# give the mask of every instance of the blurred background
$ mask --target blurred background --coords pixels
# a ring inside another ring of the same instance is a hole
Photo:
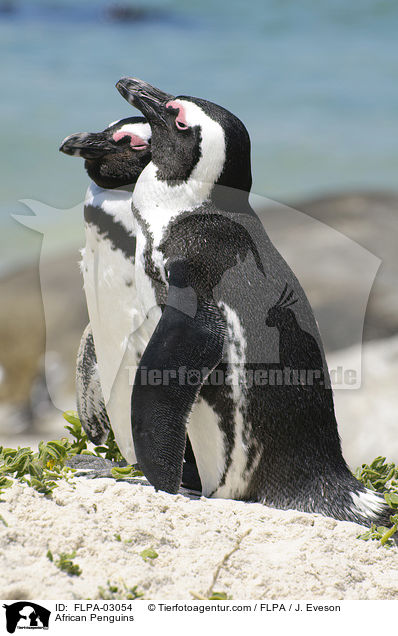
[[[252,139],[253,192],[264,200],[263,221],[274,242],[292,266],[299,262],[300,277],[325,333],[329,363],[344,359],[348,366],[364,342],[362,387],[354,391],[336,391],[336,405],[345,454],[353,467],[381,453],[398,462],[397,416],[398,340],[397,172],[398,168],[398,61],[397,48],[398,4],[392,0],[363,0],[349,4],[343,0],[267,0],[237,1],[127,0],[116,3],[105,0],[0,0],[1,153],[0,158],[0,444],[30,443],[62,432],[63,421],[49,399],[47,383],[74,407],[74,364],[80,336],[87,319],[78,266],[78,250],[84,243],[81,204],[88,181],[82,162],[58,153],[61,140],[72,132],[101,130],[111,121],[134,114],[113,86],[124,75],[138,76],[171,93],[194,95],[222,104],[244,120]],[[363,329],[352,328],[350,303],[361,286],[361,269],[341,255],[339,232],[370,252],[380,265],[370,295]],[[39,232],[21,225],[12,215],[33,215],[21,200],[41,201]],[[41,295],[39,260],[44,235],[41,268],[46,274],[46,299]],[[325,239],[325,226],[338,230]],[[47,379],[44,375],[44,352],[47,351]],[[288,205],[290,214],[279,213]]]

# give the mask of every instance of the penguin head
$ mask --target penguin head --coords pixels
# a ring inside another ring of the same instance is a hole
[[[91,179],[99,186],[105,188],[115,188],[135,183],[144,168],[149,162],[151,158],[151,127],[143,117],[131,117],[114,122],[101,132],[93,133],[79,133],[68,136],[62,143],[59,150],[69,155],[85,158],[85,168]]]
[[[157,95],[157,89],[140,80],[131,78],[122,78],[116,85],[119,91],[129,102],[140,110],[150,123],[152,131],[152,161],[157,169],[157,179],[165,181],[172,185],[192,181],[207,183],[213,186],[225,186],[229,191],[232,187],[235,201],[239,200],[239,192],[243,195],[242,199],[246,200],[251,187],[250,138],[244,125],[237,117],[222,107],[203,99],[183,95],[172,98],[162,98]]]

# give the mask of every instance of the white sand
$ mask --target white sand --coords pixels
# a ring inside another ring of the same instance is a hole
[[[109,479],[93,480],[75,479],[76,489],[62,482],[51,498],[44,497],[25,485],[16,484],[3,494],[0,512],[9,525],[5,527],[0,521],[0,599],[43,599],[98,598],[98,586],[106,586],[107,579],[116,584],[122,580],[129,586],[137,585],[147,599],[193,599],[192,593],[204,596],[208,593],[218,566],[225,556],[236,548],[220,569],[212,590],[226,593],[234,599],[303,599],[398,599],[398,549],[379,548],[376,542],[363,542],[355,537],[365,529],[358,525],[294,511],[276,511],[260,505],[226,500],[191,500],[181,495],[174,496],[156,492],[149,486],[117,482]],[[59,570],[46,556],[48,548],[55,554],[76,550],[75,562],[82,568],[82,576],[71,576]],[[152,562],[145,562],[139,553],[146,548],[152,548],[160,555]],[[121,542],[114,537],[121,534]]]

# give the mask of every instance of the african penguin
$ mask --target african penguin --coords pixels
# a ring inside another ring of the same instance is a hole
[[[131,431],[130,409],[132,374],[151,335],[142,324],[145,320],[136,291],[134,263],[135,257],[135,231],[131,205],[132,192],[137,178],[150,159],[150,126],[143,117],[132,117],[113,122],[104,131],[97,133],[80,133],[68,136],[62,143],[60,149],[64,153],[85,158],[85,168],[92,181],[87,191],[84,208],[86,245],[82,252],[81,266],[90,321],[82,336],[77,358],[76,380],[78,413],[84,429],[90,440],[96,444],[104,443],[111,428],[124,458],[131,463],[136,463]],[[197,489],[201,487],[192,452],[188,443],[184,466],[184,485]],[[171,97],[164,93],[161,98]],[[102,473],[95,469],[98,476]]]
[[[205,496],[255,501],[283,509],[291,508],[361,523],[387,523],[391,512],[383,497],[367,489],[353,477],[342,456],[327,366],[318,328],[308,300],[295,275],[273,245],[248,200],[251,187],[250,138],[242,122],[224,108],[203,99],[181,96],[165,100],[152,99],[157,90],[139,79],[123,78],[116,85],[121,94],[146,117],[152,129],[152,160],[140,174],[133,193],[133,211],[136,223],[136,250],[135,273],[137,292],[147,313],[157,304],[156,327],[142,356],[134,380],[131,411],[134,446],[139,465],[154,487],[174,494],[180,486],[187,431],[191,441]]]
[[[84,157],[86,170],[92,181],[86,193],[84,209],[86,245],[82,252],[81,266],[90,322],[83,335],[80,345],[77,363],[77,403],[79,415],[86,433],[93,442],[99,444],[105,441],[110,427],[108,414],[111,418],[117,442],[123,445],[119,432],[118,419],[125,413],[125,409],[112,408],[111,393],[120,364],[125,352],[128,336],[139,326],[134,323],[134,308],[137,303],[134,276],[135,241],[134,220],[131,213],[131,202],[133,185],[150,158],[150,126],[143,117],[134,117],[113,122],[104,131],[97,133],[81,133],[70,135],[62,142],[60,150],[68,155]],[[135,462],[134,450],[129,450],[125,456],[128,461]],[[120,401],[120,383],[116,383],[114,391]],[[135,357],[131,362],[137,364]]]

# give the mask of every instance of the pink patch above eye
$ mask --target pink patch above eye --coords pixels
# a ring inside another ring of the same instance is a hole
[[[176,126],[181,129],[185,129],[189,127],[188,123],[186,120],[185,111],[183,106],[176,101],[171,101],[166,104],[166,108],[172,108],[179,111],[176,120]]]
[[[148,147],[148,143],[138,136],[126,131],[118,131],[112,135],[113,140],[116,142],[120,140],[125,137],[130,137],[130,144],[131,148],[139,150],[144,149]]]

